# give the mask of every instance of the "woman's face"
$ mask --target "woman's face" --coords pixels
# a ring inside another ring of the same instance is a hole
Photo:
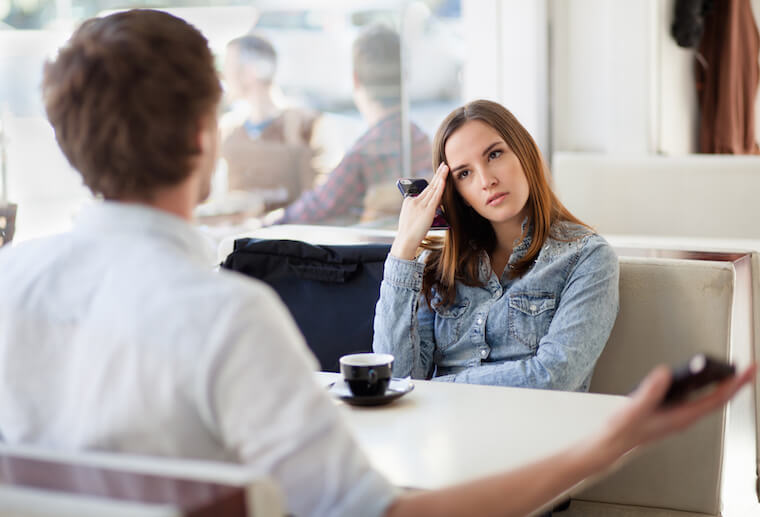
[[[495,226],[505,224],[521,224],[530,191],[527,179],[519,160],[495,129],[480,120],[469,120],[447,138],[444,150],[445,157],[450,169],[450,174],[457,191],[468,205]]]

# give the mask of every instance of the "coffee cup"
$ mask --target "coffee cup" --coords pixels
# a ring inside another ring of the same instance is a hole
[[[367,353],[343,355],[339,360],[341,372],[353,395],[359,397],[379,396],[384,394],[390,382],[394,357],[389,354]]]

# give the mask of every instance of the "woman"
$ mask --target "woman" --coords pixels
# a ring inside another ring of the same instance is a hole
[[[594,366],[610,334],[618,309],[618,260],[609,244],[565,209],[549,187],[545,163],[532,137],[510,112],[498,104],[480,99],[455,110],[442,123],[434,140],[433,161],[436,172],[429,186],[418,196],[403,201],[398,232],[387,260],[375,317],[373,350],[395,355],[394,375],[445,381],[568,390],[587,391]],[[437,207],[441,204],[451,227],[443,239],[425,239]],[[420,246],[426,250],[416,258]]]

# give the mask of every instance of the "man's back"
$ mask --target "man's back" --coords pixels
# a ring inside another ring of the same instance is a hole
[[[370,513],[379,513],[393,495],[386,482],[369,468],[338,416],[333,404],[313,378],[314,361],[286,310],[268,287],[229,272],[214,273],[191,227],[177,217],[142,206],[106,202],[87,210],[72,233],[26,244],[0,253],[0,292],[4,293],[0,309],[0,435],[10,443],[30,443],[68,449],[93,449],[242,462],[274,477],[283,487],[292,510],[300,514],[352,515],[358,493],[375,494],[379,506]],[[332,462],[338,479],[320,480],[320,473]],[[350,492],[357,479],[365,479],[364,488]]]
[[[88,218],[72,233],[22,245],[8,253],[0,254],[0,290],[4,293],[2,311],[3,331],[0,340],[0,384],[0,428],[9,441],[31,441],[55,446],[119,449],[141,443],[146,452],[166,452],[166,444],[156,443],[170,438],[148,434],[156,422],[139,417],[162,414],[170,426],[173,419],[185,419],[201,401],[193,378],[203,379],[203,372],[193,371],[204,355],[215,352],[202,346],[223,314],[223,296],[241,292],[241,288],[216,276],[180,231],[172,240],[160,239],[158,234],[141,232],[157,218],[170,225],[177,223],[172,216],[133,207],[110,207],[113,218],[126,214],[121,229],[111,222]],[[212,446],[213,438],[203,427],[186,426],[201,456],[219,456],[218,446]],[[121,432],[122,419],[130,419],[129,432]]]

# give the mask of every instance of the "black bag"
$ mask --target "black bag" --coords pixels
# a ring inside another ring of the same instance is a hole
[[[278,240],[237,239],[232,252],[223,263],[221,267],[242,273],[265,282],[276,291],[289,309],[312,351],[318,359],[322,370],[339,372],[339,357],[345,354],[371,351],[372,344],[374,312],[383,275],[383,265],[390,249],[388,244],[370,244],[323,246],[311,245],[300,241]]]

